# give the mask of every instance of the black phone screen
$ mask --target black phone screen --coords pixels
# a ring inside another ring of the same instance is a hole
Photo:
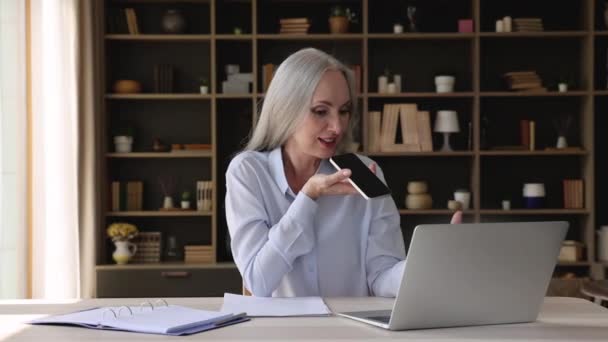
[[[348,154],[338,155],[330,158],[330,162],[339,170],[344,169],[350,169],[352,173],[349,180],[358,191],[367,199],[390,194],[390,190],[353,152]]]

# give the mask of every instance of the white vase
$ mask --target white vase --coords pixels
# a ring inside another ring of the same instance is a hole
[[[173,199],[173,198],[169,196],[165,196],[163,202],[163,208],[166,209],[170,209],[174,208]]]
[[[137,247],[135,244],[128,241],[114,241],[115,246],[115,250],[112,255],[114,260],[117,264],[126,264],[137,251]]]
[[[181,201],[181,208],[184,209],[189,209],[190,207],[190,201]]]
[[[131,136],[115,136],[114,139],[115,147],[115,151],[118,153],[128,153],[132,151],[132,147],[133,139]]]
[[[564,148],[568,147],[567,141],[565,136],[558,136],[557,142],[556,145],[557,148]]]
[[[200,93],[203,94],[208,94],[208,90],[209,90],[208,86],[202,85],[200,87]]]

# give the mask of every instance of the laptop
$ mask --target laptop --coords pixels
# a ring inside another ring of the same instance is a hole
[[[492,223],[420,225],[415,228],[406,260],[402,278],[392,310],[349,312],[337,313],[342,316],[391,330],[401,330],[529,322],[536,320],[555,266],[561,245],[568,228],[568,222],[520,222],[516,223]]]

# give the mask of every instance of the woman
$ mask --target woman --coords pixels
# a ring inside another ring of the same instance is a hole
[[[292,54],[279,66],[268,89],[257,125],[245,150],[232,160],[227,171],[226,214],[235,261],[247,287],[255,296],[376,296],[395,297],[403,270],[405,251],[400,225],[400,217],[394,202],[390,196],[365,201],[347,181],[351,170],[336,171],[327,159],[335,154],[346,151],[351,144],[352,129],[356,121],[356,100],[351,72],[340,62],[319,50],[308,48]],[[381,169],[375,167],[370,158],[360,157],[384,181]]]

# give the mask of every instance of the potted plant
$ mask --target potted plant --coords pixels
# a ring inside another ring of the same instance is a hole
[[[349,23],[356,23],[356,18],[355,13],[349,8],[338,5],[331,8],[329,20],[330,30],[331,33],[336,33],[340,34],[343,33],[347,33],[349,28]]]
[[[207,77],[203,76],[199,78],[200,92],[202,94],[208,94],[209,92],[209,83]]]
[[[181,208],[184,209],[189,209],[191,201],[190,203],[191,196],[190,192],[186,191],[183,191],[181,197]]]

